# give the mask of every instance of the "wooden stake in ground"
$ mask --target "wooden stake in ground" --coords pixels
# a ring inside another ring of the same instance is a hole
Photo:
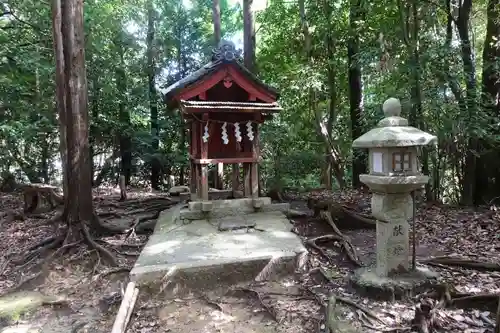
[[[126,180],[124,175],[120,175],[119,179],[120,195],[120,201],[124,201],[127,200],[126,184]]]
[[[135,286],[135,282],[129,282],[126,289],[125,293],[116,318],[112,329],[111,333],[123,333],[125,332],[136,302],[138,295],[139,290]]]
[[[495,328],[494,333],[500,333],[500,296],[498,299],[498,304],[496,316],[496,324]]]

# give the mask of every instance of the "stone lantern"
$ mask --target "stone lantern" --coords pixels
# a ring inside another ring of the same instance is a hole
[[[369,174],[360,175],[360,181],[368,186],[372,192],[371,206],[373,215],[376,219],[376,275],[380,277],[389,277],[402,273],[409,273],[409,258],[410,254],[409,241],[409,221],[413,211],[412,207],[413,203],[411,192],[420,188],[428,182],[429,177],[420,173],[418,163],[418,147],[435,143],[438,139],[430,134],[408,125],[407,119],[400,117],[401,111],[401,105],[398,99],[390,98],[384,102],[383,107],[385,118],[378,122],[378,126],[355,140],[352,144],[353,148],[369,148]]]

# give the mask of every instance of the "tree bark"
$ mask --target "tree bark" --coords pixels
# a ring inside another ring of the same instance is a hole
[[[252,6],[253,0],[243,0],[243,17],[244,51],[244,65],[249,71],[254,72],[255,70],[255,48],[254,41],[255,35],[253,15],[252,10]]]
[[[155,67],[154,46],[155,28],[154,30],[155,14],[152,0],[148,0],[147,7],[148,16],[147,45],[147,55],[148,77],[149,102],[150,106],[150,118],[152,142],[152,153],[157,155],[159,147],[159,126],[158,117],[157,94],[155,84]],[[161,166],[157,157],[153,155],[151,162],[151,185],[153,189],[158,190],[160,181]]]
[[[95,150],[95,146],[97,142],[96,137],[98,135],[99,129],[97,123],[99,115],[99,101],[101,89],[100,87],[99,78],[96,74],[91,79],[92,90],[90,108],[91,106],[91,118],[94,121],[90,123],[90,138],[89,136],[90,144],[90,160],[89,162],[91,170],[91,178],[93,181],[95,174],[95,167],[94,162]],[[93,182],[93,186],[95,185]]]
[[[498,42],[500,39],[500,8],[495,0],[489,0],[487,10],[487,19],[486,34],[482,57],[483,61],[482,80],[482,93],[481,104],[482,110],[488,120],[488,125],[495,127],[495,120],[500,114],[500,69],[496,64],[500,56],[500,45]],[[481,189],[480,193],[476,192],[475,201],[478,202],[482,199],[481,194],[488,201],[499,195],[500,175],[498,159],[500,158],[498,151],[488,140],[480,140],[481,148],[489,152],[480,156],[477,161],[476,185],[477,189]],[[493,135],[498,136],[499,132],[497,130]]]
[[[92,200],[92,194],[89,158],[89,137],[87,99],[87,87],[85,63],[83,13],[83,0],[65,0],[62,5],[62,36],[63,44],[65,84],[66,92],[67,140],[68,158],[67,163],[68,191],[65,197],[65,209],[66,217],[70,226],[86,222],[94,222],[94,210]]]
[[[130,129],[131,125],[130,120],[130,114],[127,108],[127,87],[124,56],[123,42],[123,33],[120,28],[115,43],[120,61],[116,70],[116,81],[119,98],[119,116],[121,131],[120,129],[119,138],[121,161],[120,165],[121,167],[121,174],[124,178],[126,186],[130,185],[130,180],[132,169],[132,140],[130,134]]]
[[[213,17],[214,33],[214,40],[216,48],[219,44],[221,39],[221,15],[220,4],[220,0],[213,0],[212,3],[212,13]]]
[[[68,192],[68,184],[67,175],[65,171],[67,168],[66,127],[66,117],[65,74],[63,48],[63,40],[61,28],[61,0],[52,0],[52,21],[53,43],[56,67],[55,73],[56,91],[56,106],[58,115],[59,133],[59,146],[62,170],[63,190],[64,196],[67,196]]]
[[[336,45],[336,39],[334,33],[334,28],[331,23],[333,19],[332,16],[332,8],[329,0],[325,0],[323,3],[325,17],[327,24],[326,40],[328,65],[327,66],[328,88],[329,99],[328,106],[328,114],[326,128],[329,140],[332,141],[333,126],[336,118],[337,94],[337,89],[336,82],[337,77],[336,68],[332,61],[335,57]],[[325,148],[325,162],[323,168],[322,166],[323,179],[322,183],[326,185],[326,189],[332,189],[332,168],[333,160],[328,148]]]
[[[475,119],[477,115],[477,87],[475,69],[475,65],[472,46],[469,33],[470,17],[472,6],[472,0],[464,0],[459,10],[459,15],[457,21],[457,27],[461,45],[461,54],[465,76],[466,90],[466,102],[469,124],[477,123]],[[463,171],[462,196],[462,204],[469,206],[475,205],[477,197],[476,176],[477,160],[476,156],[477,146],[477,137],[472,128],[469,132],[469,136],[467,144],[467,150],[465,158],[465,163]]]
[[[316,96],[316,92],[311,88],[308,88],[308,105],[313,113],[318,137],[324,144],[327,162],[331,167],[332,172],[336,179],[340,188],[345,187],[345,182],[343,170],[339,162],[340,160],[340,156],[337,147],[328,134],[328,129],[324,128],[329,125],[328,121],[326,125],[323,120],[323,114],[319,108]],[[309,26],[306,15],[305,2],[304,0],[299,0],[299,7],[300,23],[304,38],[304,46],[303,50],[304,54],[304,60],[308,65],[314,62],[312,55],[312,45],[311,36],[309,32]],[[325,182],[325,170],[323,170],[321,179],[319,180],[324,184]]]
[[[348,72],[349,92],[351,131],[351,137],[353,141],[363,134],[363,129],[361,121],[362,111],[362,76],[361,67],[358,59],[360,44],[358,22],[362,19],[363,15],[361,11],[361,0],[351,0],[350,6],[349,19],[350,34],[347,46],[348,60]],[[358,177],[365,172],[367,168],[365,160],[365,154],[358,151],[353,152],[352,171],[352,187],[357,188],[363,186]]]

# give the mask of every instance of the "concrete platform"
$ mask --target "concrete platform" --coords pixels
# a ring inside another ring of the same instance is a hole
[[[142,252],[130,274],[132,280],[142,284],[156,285],[161,282],[163,290],[165,284],[169,285],[168,290],[178,295],[186,290],[215,288],[219,286],[251,280],[256,278],[271,279],[275,276],[285,275],[293,272],[300,255],[306,251],[299,238],[290,231],[291,225],[283,212],[266,209],[258,212],[236,215],[223,215],[209,216],[205,219],[189,220],[180,218],[181,213],[186,211],[187,207],[179,205],[161,213],[154,232]],[[239,229],[224,231],[218,231],[219,225],[239,225],[245,226]],[[254,227],[244,227],[249,225]]]

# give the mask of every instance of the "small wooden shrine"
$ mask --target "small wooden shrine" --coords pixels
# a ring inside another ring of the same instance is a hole
[[[169,107],[180,109],[189,129],[190,145],[189,149],[190,159],[190,187],[192,199],[209,200],[208,169],[209,164],[218,166],[219,173],[223,172],[223,164],[232,164],[232,190],[234,198],[239,187],[240,162],[243,167],[243,192],[245,197],[258,197],[258,164],[260,160],[259,141],[259,125],[276,113],[282,110],[277,103],[278,92],[265,84],[240,63],[240,53],[232,42],[222,41],[217,49],[213,51],[212,60],[202,68],[167,88],[165,94],[165,101]]]

